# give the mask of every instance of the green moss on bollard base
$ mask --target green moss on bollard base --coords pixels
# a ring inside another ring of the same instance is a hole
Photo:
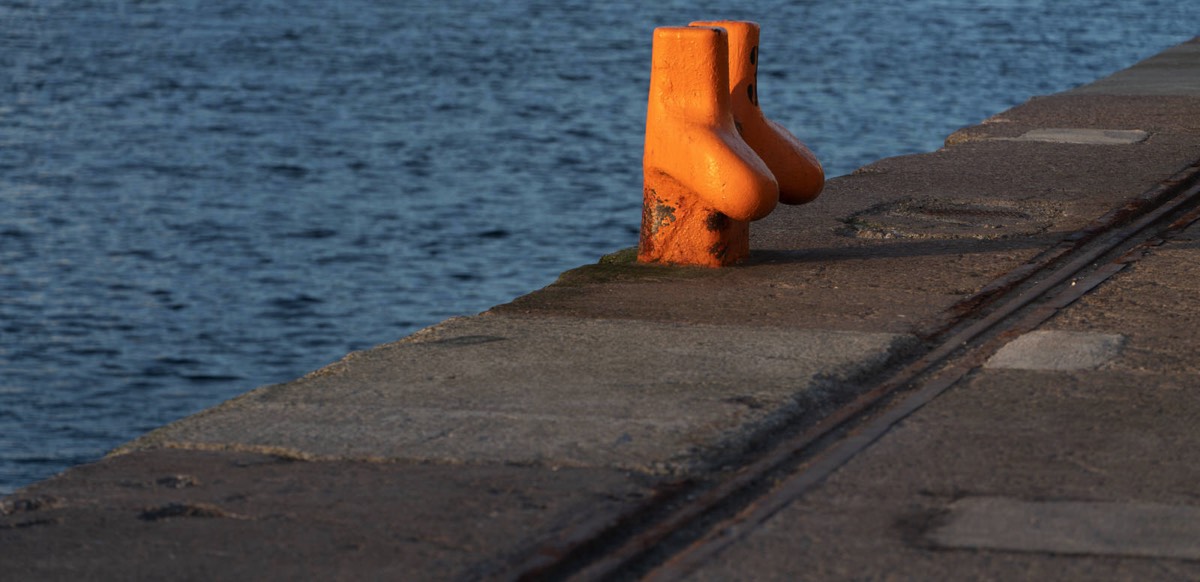
[[[637,262],[638,247],[630,247],[602,256],[596,264],[582,266],[562,273],[555,282],[554,286],[572,287],[598,283],[615,282],[659,282],[668,280],[691,279],[706,277],[720,276],[722,270],[702,267],[643,264]]]
[[[638,251],[637,246],[619,250],[601,257],[597,264],[602,265],[623,265],[636,263]]]

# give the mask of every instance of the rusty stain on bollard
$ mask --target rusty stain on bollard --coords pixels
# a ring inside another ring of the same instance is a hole
[[[787,204],[803,204],[816,199],[824,187],[824,171],[815,155],[798,139],[781,125],[765,117],[759,105],[759,86],[757,81],[760,29],[758,23],[746,21],[700,21],[690,25],[725,28],[728,36],[729,66],[732,111],[740,135],[767,165],[778,183],[780,202]]]
[[[658,27],[654,32],[643,166],[644,176],[644,207],[638,261],[714,267],[733,264],[749,255],[749,221],[765,217],[777,204],[780,189],[767,165],[736,132],[730,99],[728,35],[722,27]]]

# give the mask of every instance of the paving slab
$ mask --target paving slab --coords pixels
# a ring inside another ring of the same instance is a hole
[[[1039,142],[1096,145],[1130,145],[1145,141],[1151,134],[1142,130],[1086,129],[1070,128],[1049,128],[1031,130],[1014,139],[1016,141],[1034,141]]]
[[[1117,357],[1124,343],[1124,336],[1117,334],[1047,330],[1038,330],[1023,335],[1004,346],[985,363],[985,368],[997,368],[1043,370],[1069,370],[1098,368]]]
[[[262,388],[208,411],[157,430],[121,448],[120,452],[163,447],[277,452],[300,458],[522,463],[543,465],[608,467],[667,474],[703,470],[703,462],[722,451],[734,450],[757,431],[826,404],[837,388],[875,370],[914,344],[912,337],[895,334],[815,330],[762,329],[735,325],[715,326],[561,318],[531,318],[487,315],[452,320],[392,344],[356,354],[292,383]]]
[[[971,497],[952,502],[942,524],[926,535],[929,540],[939,547],[1065,554],[1131,556],[1193,560],[1200,560],[1200,507],[1132,502],[1031,501],[996,497]]]

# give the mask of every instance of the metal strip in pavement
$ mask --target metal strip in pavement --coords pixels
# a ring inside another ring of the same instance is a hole
[[[1056,270],[1051,275],[987,317],[945,342],[931,353],[965,346],[1011,316],[1018,315],[1003,330],[955,357],[915,392],[901,397],[878,416],[866,420],[843,438],[822,451],[768,493],[749,504],[734,516],[711,528],[707,534],[650,572],[646,580],[671,580],[680,579],[791,503],[885,434],[897,423],[936,398],[985,361],[1012,338],[1030,331],[1082,297],[1138,259],[1160,241],[1156,238],[1137,243],[1107,263],[1088,269],[1097,258],[1117,252],[1122,244],[1168,217],[1183,211],[1188,211],[1155,234],[1181,229],[1200,218],[1200,209],[1187,208],[1200,202],[1200,184],[1194,184],[1157,208],[1113,231],[1100,244]],[[1038,300],[1045,302],[1022,314],[1016,312]],[[809,444],[797,443],[796,454]],[[1062,288],[1051,296],[1046,296],[1057,287]],[[1086,277],[1072,279],[1086,271]],[[1200,173],[1193,164],[1193,174]]]
[[[682,577],[811,488],[887,432],[896,423],[933,400],[1013,338],[1032,329],[1124,268],[1143,244],[1128,240],[1200,200],[1200,162],[1195,163],[1070,235],[1030,263],[1014,269],[959,305],[960,316],[936,334],[939,344],[874,387],[807,430],[778,444],[775,448],[708,488],[679,496],[686,501],[666,510],[649,503],[619,518],[619,528],[578,533],[568,537],[579,545],[541,548],[536,554],[562,556],[563,560],[551,565],[542,560],[522,561],[500,579],[544,579],[601,580],[648,570],[647,579],[676,579]],[[675,535],[733,503],[733,515],[699,528],[704,531],[660,563],[646,557]],[[1097,269],[1094,263],[1118,251],[1123,244],[1133,248]],[[924,384],[897,400],[895,394],[920,382]],[[1031,310],[1025,310],[1039,300],[1043,303]],[[1180,219],[1166,228],[1175,228],[1184,220]]]

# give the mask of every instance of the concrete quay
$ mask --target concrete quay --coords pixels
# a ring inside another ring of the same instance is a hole
[[[1005,579],[1200,580],[1200,278],[1200,187],[1200,37],[1090,85],[1033,100],[951,135],[938,152],[885,159],[831,182],[816,203],[781,209],[752,226],[752,259],[727,270],[633,265],[627,251],[563,274],[555,284],[476,316],[452,319],[393,343],[355,354],[293,382],[262,388],[147,434],[95,462],[18,491],[0,504],[0,578],[16,580],[139,579],[635,579],[744,580]]]

